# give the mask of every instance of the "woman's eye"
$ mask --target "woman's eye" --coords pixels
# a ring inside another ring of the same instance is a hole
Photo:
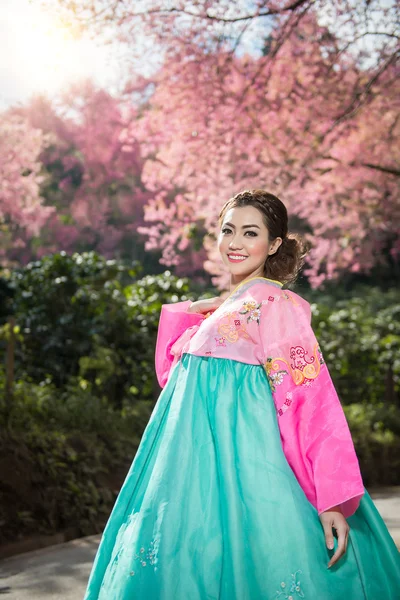
[[[246,235],[249,237],[256,237],[258,234],[254,231],[247,231],[243,234],[246,236]],[[226,235],[227,234],[231,234],[232,232],[232,230],[231,229],[226,227],[227,228],[222,228],[221,233]]]

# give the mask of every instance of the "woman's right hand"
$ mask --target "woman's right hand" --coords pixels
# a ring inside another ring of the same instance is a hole
[[[223,298],[217,296],[212,298],[205,299],[193,302],[187,310],[190,313],[197,313],[204,314],[209,313],[214,311],[224,302]]]

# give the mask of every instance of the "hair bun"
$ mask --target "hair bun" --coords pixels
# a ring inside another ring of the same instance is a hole
[[[282,243],[274,254],[268,256],[264,268],[264,275],[268,278],[277,280],[283,283],[291,283],[296,279],[303,265],[309,249],[308,245],[302,237],[298,234],[293,233],[289,233],[282,239]]]

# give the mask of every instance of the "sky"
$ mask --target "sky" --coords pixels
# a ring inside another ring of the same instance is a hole
[[[76,40],[50,13],[41,8],[39,0],[0,0],[0,110],[11,105],[24,102],[37,93],[43,93],[52,96],[70,82],[89,77],[102,86],[110,88],[118,82],[119,70],[115,55],[108,46],[97,44],[86,36]]]

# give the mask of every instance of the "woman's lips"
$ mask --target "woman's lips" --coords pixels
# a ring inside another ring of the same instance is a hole
[[[229,261],[233,263],[237,263],[241,262],[247,258],[247,256],[239,254],[228,254],[227,256]]]

